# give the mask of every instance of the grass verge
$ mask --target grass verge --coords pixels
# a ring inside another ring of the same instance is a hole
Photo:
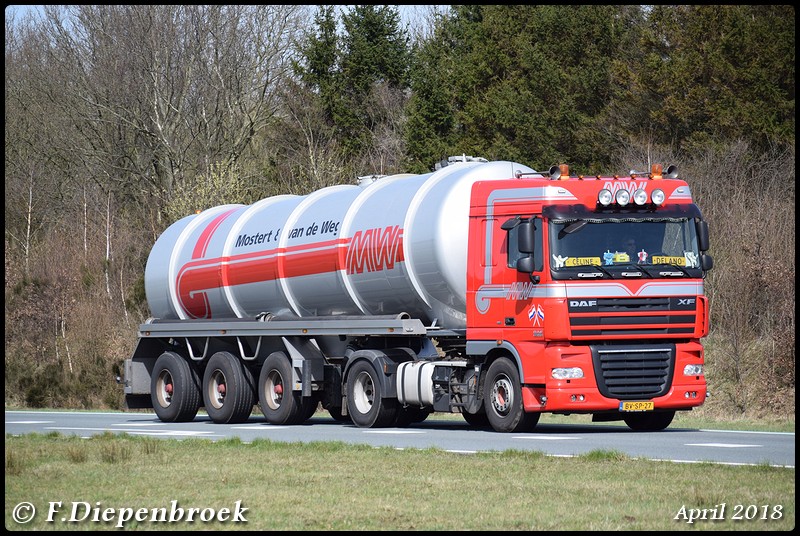
[[[270,530],[792,530],[795,524],[795,470],[782,468],[658,462],[630,458],[616,451],[598,451],[576,458],[556,458],[537,453],[516,451],[460,455],[435,449],[401,450],[334,443],[281,443],[261,439],[246,445],[237,440],[166,440],[106,434],[89,439],[51,435],[6,436],[6,528],[13,530],[83,530],[123,528],[145,530],[227,529]],[[12,518],[21,502],[28,502],[38,511],[33,520],[22,525]],[[212,510],[217,513],[231,510],[226,522],[200,520]],[[183,520],[173,523],[157,521],[162,514],[167,520],[175,508],[183,509]],[[246,522],[233,522],[231,518],[238,500]],[[201,509],[192,523],[185,520],[189,508]],[[129,512],[140,510],[139,520],[120,521]],[[705,510],[705,519],[688,523],[690,517]],[[707,519],[714,512],[720,520]]]

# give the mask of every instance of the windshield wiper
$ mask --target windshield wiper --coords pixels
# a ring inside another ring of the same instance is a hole
[[[652,265],[654,267],[668,267],[673,268],[679,270],[678,272],[663,271],[659,271],[658,275],[662,277],[683,277],[684,275],[687,277],[691,277],[688,271],[678,265],[666,263],[660,263]]]
[[[645,275],[650,278],[654,276],[641,265],[637,264],[632,264],[627,266],[630,268],[635,268],[639,272],[631,272],[625,271],[621,272],[621,277],[638,277],[642,275]]]
[[[598,276],[603,277],[603,273],[607,275],[613,279],[613,275],[608,271],[601,266],[593,264],[585,265],[579,267],[581,268],[589,267],[597,269],[601,271],[602,273],[593,272],[593,273],[578,272],[577,275],[578,278],[590,278]]]

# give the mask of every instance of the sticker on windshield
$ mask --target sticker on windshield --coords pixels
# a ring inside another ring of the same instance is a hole
[[[570,258],[566,256],[556,255],[554,253],[553,258],[555,264],[554,268],[557,269],[564,267],[565,263],[565,262]]]
[[[687,257],[674,256],[670,256],[654,255],[652,259],[653,264],[669,264],[677,266],[688,266]]]
[[[622,263],[628,263],[631,261],[630,256],[627,252],[622,252],[616,251],[612,253],[609,249],[603,254],[603,258],[605,262],[605,265],[610,265]]]
[[[571,257],[566,259],[565,266],[571,267],[578,266],[585,266],[589,265],[600,266],[601,264],[601,259],[598,257]]]

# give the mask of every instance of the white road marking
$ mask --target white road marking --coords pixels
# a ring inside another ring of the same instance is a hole
[[[156,431],[150,430],[142,430],[140,431],[133,431],[125,432],[131,435],[148,435],[169,436],[173,435],[178,436],[184,436],[213,435],[213,432],[203,432],[181,431],[164,431],[160,430]]]
[[[697,443],[693,444],[685,444],[685,446],[697,446],[708,447],[731,448],[744,448],[759,447],[763,447],[763,445],[736,444],[718,443]]]
[[[723,433],[744,434],[757,434],[780,435],[796,435],[792,432],[784,432],[762,431],[753,431],[731,430],[718,430],[704,429],[700,429],[700,431],[705,432]]]
[[[141,433],[159,435],[214,435],[214,432],[208,431],[178,431],[160,430],[156,431],[150,430],[128,430],[125,432],[130,434]],[[57,431],[68,430],[96,431],[105,432],[112,432],[114,431],[107,428],[96,428],[74,427],[46,427],[43,429],[48,429]]]
[[[367,430],[362,432],[366,434],[372,433],[370,434],[386,434],[390,435],[413,434],[423,434],[427,433],[423,431],[399,430]]]
[[[291,426],[275,425],[244,425],[240,426],[231,426],[231,429],[256,430],[261,430],[265,431],[278,430],[289,428]]]
[[[55,422],[56,421],[6,421],[5,424],[51,424]]]
[[[522,439],[549,440],[553,440],[557,441],[562,440],[580,440],[583,438],[577,437],[554,436],[550,436],[538,435],[540,436],[532,435],[528,435],[524,436],[513,436],[514,439]]]
[[[117,426],[121,427],[128,426],[136,427],[153,426],[164,426],[168,423],[158,422],[149,422],[145,423],[119,423],[111,424],[111,426]]]

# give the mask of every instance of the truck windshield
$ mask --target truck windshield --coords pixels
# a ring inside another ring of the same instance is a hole
[[[550,266],[555,279],[565,279],[595,277],[612,277],[616,278],[633,277],[701,277],[695,224],[692,218],[649,218],[638,217],[621,219],[583,219],[568,221],[551,221],[549,225]]]

